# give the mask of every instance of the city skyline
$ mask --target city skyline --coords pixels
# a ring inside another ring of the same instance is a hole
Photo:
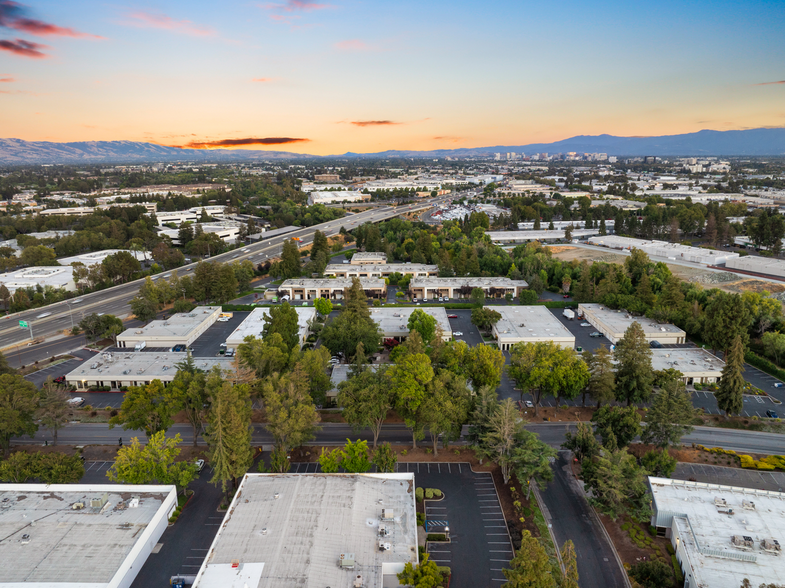
[[[398,149],[424,150],[550,142],[578,135],[656,136],[701,131],[785,126],[782,25],[785,15],[769,2],[661,3],[655,6],[631,6],[618,2],[544,4],[501,2],[483,9],[470,2],[394,3],[299,0],[203,6],[175,0],[141,7],[81,0],[63,5],[48,0],[0,1],[0,122],[4,136],[36,141],[130,140],[193,148],[268,149],[320,155]]]

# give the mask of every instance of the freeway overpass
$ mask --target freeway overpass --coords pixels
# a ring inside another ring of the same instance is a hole
[[[19,320],[27,321],[32,327],[32,336],[37,338],[52,336],[71,326],[71,321],[77,323],[83,316],[93,313],[104,313],[124,317],[129,313],[128,303],[136,295],[143,280],[137,280],[41,308],[6,315],[0,319],[0,351],[26,344],[30,339],[30,330],[19,328]],[[380,222],[405,213],[422,211],[457,196],[450,195],[426,200],[416,204],[397,207],[386,207],[369,210],[310,227],[301,229],[212,257],[211,261],[229,262],[250,259],[255,265],[280,255],[283,241],[299,236],[301,247],[310,244],[317,229],[329,236],[337,235],[341,227],[351,230],[366,222]],[[194,270],[197,264],[193,263],[176,269],[179,275],[186,275]],[[160,279],[163,274],[157,274],[153,279]],[[49,315],[39,319],[44,314]]]

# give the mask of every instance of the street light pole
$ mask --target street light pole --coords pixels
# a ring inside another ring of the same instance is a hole
[[[67,300],[65,300],[66,304],[68,305],[69,311],[69,315],[71,323],[72,330],[73,332],[74,326],[71,302]]]

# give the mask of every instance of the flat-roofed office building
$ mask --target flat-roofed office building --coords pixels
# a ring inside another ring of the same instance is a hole
[[[251,336],[261,339],[265,323],[264,319],[269,313],[271,309],[264,307],[260,307],[253,310],[230,335],[225,342],[228,349],[236,349],[240,344],[244,342],[245,338]],[[309,323],[315,319],[316,315],[316,308],[312,307],[293,307],[298,317],[298,334],[300,348],[304,344],[309,334]]]
[[[643,329],[645,338],[648,342],[657,341],[662,344],[683,344],[686,340],[686,332],[672,324],[660,323],[645,317],[634,317],[626,311],[609,309],[603,305],[594,303],[588,303],[578,305],[579,313],[588,322],[613,343],[617,343],[623,336],[631,324],[637,322]]]
[[[393,338],[399,340],[406,338],[409,334],[408,322],[411,315],[418,307],[404,307],[400,308],[370,308],[371,317],[379,326],[384,338]],[[446,311],[443,307],[423,307],[419,309],[436,319],[437,333],[441,331],[441,336],[444,341],[452,339],[452,331]]]
[[[517,343],[532,343],[549,341],[566,348],[575,348],[575,337],[547,307],[533,305],[531,306],[485,306],[500,313],[503,317],[492,327],[492,332],[501,350],[508,350]]]
[[[97,484],[0,484],[0,586],[19,588],[129,588],[168,526],[168,520],[177,506],[176,486]]]
[[[314,300],[318,298],[326,298],[334,300],[342,300],[345,296],[345,291],[352,287],[352,278],[314,279],[303,279],[297,278],[284,281],[277,289],[280,296],[288,295],[292,301],[303,300]],[[386,285],[384,280],[379,278],[359,278],[361,286],[367,297],[376,298],[384,298],[386,294]]]
[[[387,258],[386,254],[377,252],[355,252],[350,260],[350,264],[356,265],[359,264],[373,264],[378,265],[387,263]]]
[[[407,263],[405,264],[364,264],[360,265],[344,264],[331,264],[326,266],[324,275],[345,278],[357,277],[360,278],[385,278],[395,273],[403,275],[409,274],[415,277],[430,277],[438,275],[438,266],[434,265],[424,264]]]
[[[284,474],[246,474],[241,483],[195,579],[193,588],[262,587],[266,588],[315,587],[319,586],[377,588],[399,586],[397,576],[407,563],[418,564],[414,473],[344,474],[305,474],[289,473]]]
[[[39,285],[44,288],[48,286],[57,289],[61,288],[67,291],[76,291],[76,286],[73,277],[73,268],[60,266],[40,266],[38,267],[30,267],[0,274],[0,284],[4,284],[12,295],[19,289],[35,288]]]
[[[687,385],[697,384],[714,383],[720,380],[725,363],[705,349],[699,348],[658,348],[652,350],[652,368],[656,371],[671,369],[677,370],[683,374],[682,381]]]
[[[210,327],[216,322],[222,311],[221,306],[200,306],[187,313],[180,313],[174,314],[165,320],[155,320],[142,327],[135,327],[127,330],[117,336],[117,346],[122,347],[133,347],[144,342],[147,347],[172,347],[176,345],[190,345]]]
[[[410,282],[409,288],[413,297],[425,300],[437,299],[441,297],[454,298],[469,298],[473,289],[480,288],[485,292],[486,297],[495,298],[504,298],[507,293],[518,297],[522,291],[528,288],[527,282],[520,280],[512,280],[505,277],[491,278],[479,277],[447,278],[429,277],[427,278],[413,278]]]

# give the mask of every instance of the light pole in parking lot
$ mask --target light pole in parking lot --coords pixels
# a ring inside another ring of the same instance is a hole
[[[73,332],[74,326],[74,325],[72,313],[72,308],[71,303],[69,300],[65,300],[66,304],[68,305],[69,311],[69,315],[71,323],[71,329]]]

